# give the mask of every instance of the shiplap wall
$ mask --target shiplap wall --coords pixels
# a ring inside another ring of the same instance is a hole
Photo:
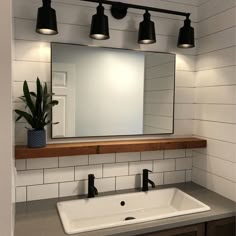
[[[235,191],[236,183],[236,75],[236,0],[230,0],[223,1],[219,0],[209,0],[202,3],[199,7],[199,18],[197,34],[197,57],[195,87],[195,111],[194,134],[200,137],[207,139],[207,149],[194,150],[193,173],[193,181],[206,187],[226,197],[236,201]]]
[[[144,134],[157,133],[173,133],[173,109],[174,87],[175,63],[175,56],[172,54],[148,54],[145,58],[145,69],[144,92],[144,124],[143,122],[144,130]]]
[[[176,96],[175,119],[175,135],[192,135],[193,120],[194,84],[196,49],[187,50],[177,49],[176,45],[178,30],[183,24],[183,17],[153,13],[152,20],[156,23],[157,43],[152,45],[137,45],[138,24],[142,19],[143,12],[131,10],[125,19],[119,21],[112,18],[109,11],[105,11],[109,18],[111,40],[99,41],[92,40],[88,37],[91,18],[95,11],[96,5],[76,0],[53,0],[53,7],[57,10],[59,35],[55,36],[45,36],[34,33],[37,9],[41,4],[41,0],[14,0],[14,27],[15,51],[13,85],[14,93],[14,107],[23,107],[16,98],[22,94],[23,81],[27,80],[33,89],[37,75],[43,81],[50,82],[50,41],[94,45],[98,45],[125,48],[169,52],[176,53]],[[90,156],[67,158],[56,158],[33,160],[25,160],[17,161],[17,182],[16,197],[17,201],[33,200],[54,197],[72,195],[86,192],[86,181],[88,170],[94,172],[97,177],[97,184],[100,192],[118,189],[133,188],[140,184],[140,174],[143,168],[149,168],[155,172],[152,177],[157,184],[162,184],[189,181],[191,177],[192,160],[191,151],[179,150],[160,152],[130,153]],[[193,26],[197,19],[197,6],[196,1],[181,0],[165,1],[160,0],[134,1],[130,0],[126,2],[183,11],[192,13]],[[16,123],[16,143],[25,143],[26,139],[25,122]]]

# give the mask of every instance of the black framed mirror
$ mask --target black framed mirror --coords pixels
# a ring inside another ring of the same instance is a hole
[[[140,51],[125,49],[109,48],[59,43],[51,43],[51,79],[52,91],[54,94],[53,99],[59,100],[59,105],[53,108],[52,113],[52,118],[53,122],[60,122],[56,125],[52,125],[52,138],[94,137],[144,135],[161,134],[172,134],[174,129],[174,108],[175,86],[175,54],[158,52]]]

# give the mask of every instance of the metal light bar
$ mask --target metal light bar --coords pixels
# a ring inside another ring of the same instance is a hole
[[[145,6],[137,5],[133,4],[129,4],[120,2],[116,2],[107,0],[82,0],[80,1],[92,2],[105,4],[115,6],[122,6],[128,8],[132,8],[136,9],[152,11],[157,12],[168,14],[183,16],[187,17],[188,15],[189,17],[190,13],[175,11],[164,9],[156,8]]]

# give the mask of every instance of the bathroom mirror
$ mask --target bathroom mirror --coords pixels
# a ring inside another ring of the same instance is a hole
[[[60,122],[56,125],[52,125],[52,138],[81,137],[113,136],[157,134],[173,134],[175,78],[175,55],[170,53],[150,52],[111,48],[91,47],[82,45],[78,45],[57,43],[51,43],[51,49],[52,85],[53,99],[59,100],[59,105],[54,107],[52,111],[52,118],[53,122]]]

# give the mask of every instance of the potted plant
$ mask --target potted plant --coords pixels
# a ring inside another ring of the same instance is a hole
[[[36,93],[30,91],[28,86],[27,81],[24,81],[23,88],[23,96],[19,97],[25,104],[26,111],[16,109],[15,112],[19,115],[16,121],[18,121],[23,117],[31,127],[31,129],[28,129],[27,136],[27,141],[28,147],[33,148],[38,148],[46,146],[46,132],[44,127],[52,123],[48,116],[50,111],[52,107],[58,104],[58,101],[52,99],[52,93],[48,93],[47,84],[42,85],[38,77],[36,83]]]

